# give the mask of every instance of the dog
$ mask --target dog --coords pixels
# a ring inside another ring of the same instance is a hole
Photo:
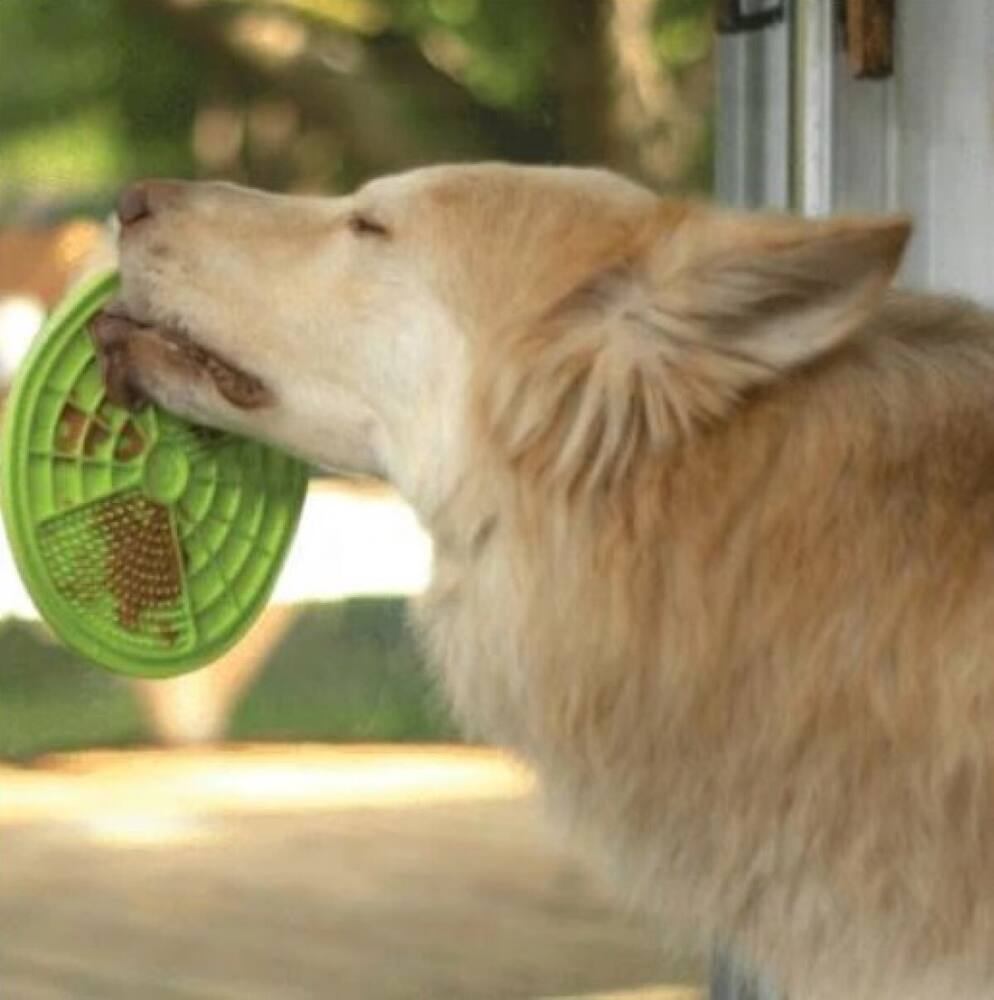
[[[629,900],[701,946],[719,940],[793,999],[974,1000],[994,993],[994,317],[967,302],[892,289],[911,227],[905,218],[806,219],[743,213],[662,196],[604,170],[486,164],[431,167],[373,181],[346,198],[283,197],[214,183],[142,182],[120,196],[122,294],[93,325],[110,392],[129,404],[145,396],[190,419],[261,438],[320,465],[389,479],[414,506],[437,547],[433,584],[414,614],[448,697],[468,732],[510,747],[536,769],[554,815]]]

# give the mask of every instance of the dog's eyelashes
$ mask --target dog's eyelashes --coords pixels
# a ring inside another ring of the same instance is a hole
[[[390,233],[389,229],[381,223],[367,215],[362,213],[355,213],[349,218],[348,227],[353,234],[360,236],[365,236],[388,237]]]

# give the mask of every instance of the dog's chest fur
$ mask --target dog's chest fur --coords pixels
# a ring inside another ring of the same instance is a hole
[[[994,918],[994,762],[994,646],[989,625],[994,589],[994,435],[989,418],[994,357],[988,347],[949,331],[932,352],[899,345],[882,376],[871,353],[758,402],[727,428],[646,466],[623,495],[592,513],[528,495],[528,484],[515,483],[486,513],[470,502],[442,533],[435,582],[418,615],[456,713],[472,732],[512,747],[534,765],[557,812],[612,868],[616,880],[640,906],[674,915],[703,934],[732,937],[755,960],[810,996],[957,995],[953,979],[933,980],[946,948],[966,948],[969,961],[957,963],[956,982],[990,977],[986,929]]]

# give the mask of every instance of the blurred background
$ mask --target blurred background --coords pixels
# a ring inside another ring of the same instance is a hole
[[[683,996],[670,988],[698,978],[696,961],[655,941],[649,929],[617,910],[583,866],[560,852],[535,816],[528,776],[486,748],[461,746],[405,623],[404,598],[424,587],[430,548],[408,511],[385,489],[316,479],[276,601],[244,643],[220,663],[186,678],[156,684],[127,681],[86,665],[59,645],[36,619],[0,538],[0,979],[8,997],[485,997],[595,995]],[[221,178],[286,192],[345,192],[371,176],[438,161],[493,159],[611,166],[661,189],[710,190],[713,158],[713,21],[709,0],[1,0],[0,5],[0,399],[48,310],[91,262],[119,187],[139,175]]]
[[[316,477],[274,601],[244,642],[212,667],[163,684],[126,681],[78,662],[38,622],[0,534],[0,991],[13,1000],[171,998],[361,998],[365,1000],[545,998],[681,998],[700,995],[700,959],[619,908],[588,868],[550,836],[538,813],[529,776],[498,752],[460,742],[405,623],[404,600],[425,587],[431,547],[410,513],[388,489]],[[731,204],[802,212],[909,212],[917,227],[899,279],[920,288],[957,291],[991,304],[994,257],[994,13],[989,0],[804,0],[61,0],[0,0],[0,416],[10,380],[49,309],[95,260],[117,189],[137,176],[218,177],[288,192],[342,192],[374,175],[437,161],[493,158],[613,166],[657,188],[714,193]],[[717,961],[713,996],[755,998],[733,966]],[[716,42],[712,6],[725,30]]]
[[[335,193],[378,174],[429,162],[492,158],[540,162],[596,163],[616,167],[657,186],[707,189],[711,181],[712,25],[708,0],[286,0],[266,3],[213,0],[4,0],[0,5],[0,383],[8,380],[25,345],[89,252],[123,182],[139,176],[219,177],[281,191]],[[443,714],[429,706],[396,601],[308,609],[270,656],[255,688],[234,709],[227,735],[237,738],[421,739],[452,734]],[[54,748],[142,741],[153,736],[131,691],[87,669],[45,641],[37,629],[8,624],[0,635],[0,753],[17,759]]]

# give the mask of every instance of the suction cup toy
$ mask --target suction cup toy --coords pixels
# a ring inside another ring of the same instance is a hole
[[[54,312],[19,371],[0,426],[0,503],[11,547],[24,582],[44,619],[65,644],[100,665],[131,675],[161,677],[193,669],[218,657],[243,635],[266,604],[294,534],[306,490],[307,466],[283,453],[233,435],[192,425],[152,405],[134,413],[107,400],[98,358],[85,326],[116,292],[118,277],[112,272],[80,285]]]

